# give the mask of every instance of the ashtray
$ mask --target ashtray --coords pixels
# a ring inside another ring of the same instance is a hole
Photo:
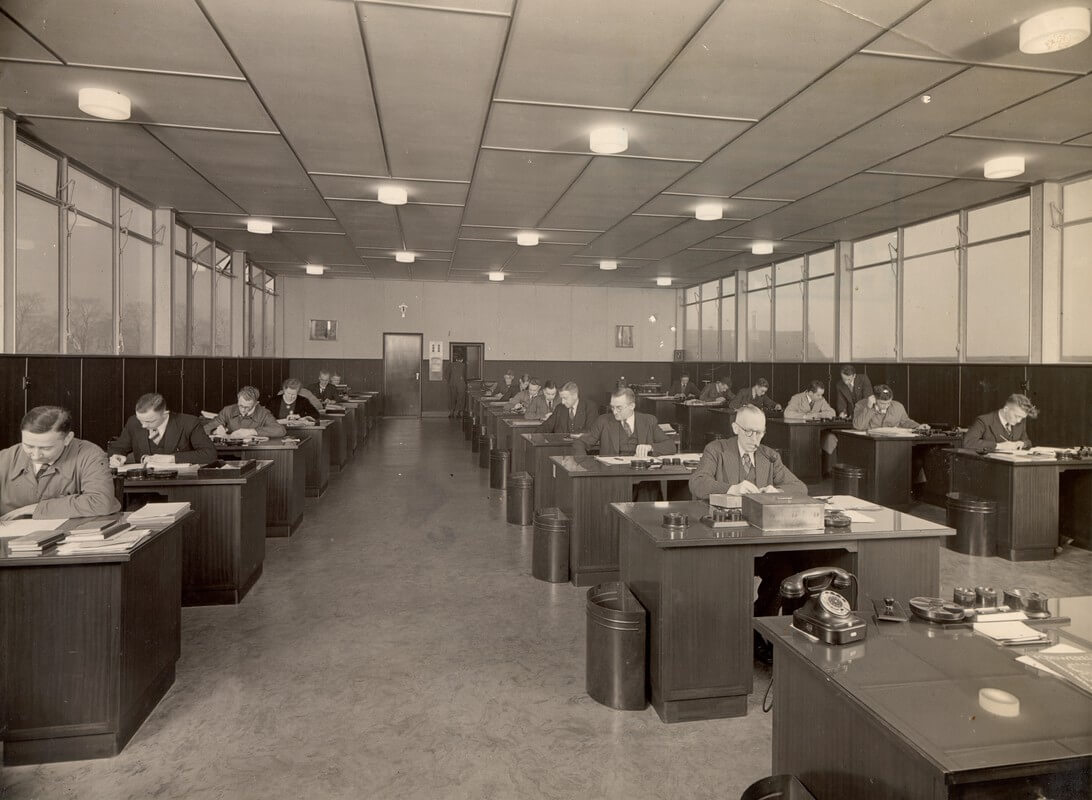
[[[850,517],[842,512],[836,511],[828,511],[824,513],[824,523],[825,527],[840,528],[849,527],[851,523]]]

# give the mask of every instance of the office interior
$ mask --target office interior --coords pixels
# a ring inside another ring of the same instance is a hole
[[[496,382],[506,370],[579,385],[581,395],[603,406],[615,385],[724,380],[737,392],[764,378],[780,404],[817,379],[833,390],[843,364],[890,388],[916,421],[962,428],[1020,392],[1041,410],[1027,427],[1034,445],[1092,446],[1092,38],[1045,54],[1021,50],[1021,23],[1063,2],[747,0],[430,0],[0,0],[0,282],[0,418],[4,447],[19,442],[22,414],[43,403],[71,408],[78,436],[105,447],[145,392],[161,392],[177,412],[217,411],[253,384],[267,405],[285,379],[334,372],[355,392],[377,393],[380,419],[288,539],[267,539],[264,573],[239,605],[182,608],[177,680],[119,755],[104,759],[1,768],[0,797],[258,797],[307,792],[315,797],[736,797],[772,770],[775,720],[761,708],[774,673],[757,661],[746,716],[665,725],[654,710],[615,712],[585,694],[585,590],[531,577],[532,530],[505,522],[505,494],[490,487],[449,408],[452,346],[481,344],[480,378]],[[940,595],[963,583],[1030,586],[1055,598],[1092,595],[1092,555],[1064,541],[1052,560],[1019,562],[940,549]],[[83,110],[85,88],[105,90],[108,120]],[[399,368],[384,347],[385,334],[411,334]],[[908,513],[944,524],[945,508],[915,500]],[[832,492],[829,478],[808,486],[813,495]]]

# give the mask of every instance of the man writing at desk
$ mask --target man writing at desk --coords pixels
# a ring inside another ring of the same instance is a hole
[[[321,403],[332,402],[336,403],[338,399],[338,391],[334,383],[331,379],[330,371],[322,370],[319,374],[317,383],[311,385],[309,388],[310,393]]]
[[[670,394],[679,399],[689,399],[697,396],[698,392],[696,387],[690,380],[690,376],[684,373],[676,383],[671,388]]]
[[[532,400],[540,392],[542,383],[541,379],[527,375],[520,378],[520,391],[510,400],[505,404],[504,409],[506,412],[519,411],[524,411],[529,407]]]
[[[738,393],[731,402],[729,407],[733,410],[738,410],[748,405],[755,406],[767,414],[781,411],[783,407],[768,396],[769,384],[765,378],[759,377],[753,386]]]
[[[866,375],[857,375],[855,367],[847,364],[842,367],[840,372],[841,378],[835,385],[833,391],[837,413],[840,418],[847,419],[851,416],[857,403],[873,394],[872,384]]]
[[[699,400],[703,402],[715,405],[721,405],[734,399],[734,395],[731,391],[727,382],[722,378],[717,378],[705,386],[702,390],[699,396]]]
[[[218,456],[199,418],[186,414],[169,412],[164,397],[157,393],[147,393],[140,397],[135,406],[135,413],[126,423],[120,435],[107,445],[110,467],[119,467],[126,463],[170,464],[175,463],[209,464]]]
[[[836,415],[834,410],[824,399],[825,388],[821,380],[813,380],[805,391],[795,395],[791,398],[784,412],[784,419],[789,420],[812,420],[833,419]]]
[[[21,443],[0,451],[0,521],[22,518],[53,519],[107,515],[120,511],[120,503],[116,497],[105,453],[94,444],[74,437],[69,410],[56,406],[39,406],[30,410],[21,421]]]
[[[1031,447],[1031,441],[1026,432],[1026,418],[1036,419],[1039,411],[1024,394],[1012,394],[1000,410],[977,417],[963,436],[962,446],[969,449],[1010,451]]]
[[[629,387],[616,389],[612,394],[610,402],[611,415],[604,414],[596,419],[590,426],[587,432],[574,441],[573,450],[576,455],[585,455],[589,447],[599,447],[600,456],[632,455],[642,458],[652,455],[666,455],[675,452],[675,447],[658,425],[654,415],[635,412],[635,394]]]
[[[210,435],[238,439],[252,438],[257,436],[270,437],[283,437],[286,432],[284,427],[276,421],[270,412],[258,403],[260,395],[258,389],[252,386],[244,386],[238,391],[237,403],[223,408],[220,413],[206,424],[205,429]]]
[[[561,407],[556,409],[544,422],[540,432],[548,433],[577,434],[586,431],[598,417],[598,408],[593,402],[580,399],[578,385],[573,382],[568,382],[560,390]]]
[[[540,392],[532,394],[525,410],[525,419],[532,420],[546,420],[560,404],[557,398],[557,388],[553,381],[547,380],[542,386]],[[533,378],[531,386],[535,386]]]
[[[859,401],[853,409],[853,426],[855,430],[866,431],[883,427],[894,427],[925,431],[930,429],[930,425],[917,423],[909,417],[906,410],[902,404],[893,400],[893,392],[885,383],[875,386],[874,394]]]

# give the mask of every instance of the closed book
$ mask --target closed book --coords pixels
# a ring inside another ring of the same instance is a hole
[[[40,551],[64,538],[65,532],[52,530],[54,531],[37,531],[12,539],[9,543],[9,551],[15,552],[24,551]]]
[[[103,541],[129,528],[130,524],[116,519],[112,524],[104,528],[97,530],[76,529],[69,532],[65,538],[66,542],[81,541]]]
[[[166,502],[162,503],[148,503],[129,514],[128,521],[133,524],[148,520],[177,519],[190,510],[190,502]]]

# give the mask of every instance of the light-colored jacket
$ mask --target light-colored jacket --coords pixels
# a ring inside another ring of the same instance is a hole
[[[33,517],[37,519],[55,519],[98,516],[116,513],[121,507],[115,493],[106,453],[93,443],[74,437],[40,479],[35,476],[32,462],[19,444],[0,451],[0,515],[27,505],[37,504]]]

